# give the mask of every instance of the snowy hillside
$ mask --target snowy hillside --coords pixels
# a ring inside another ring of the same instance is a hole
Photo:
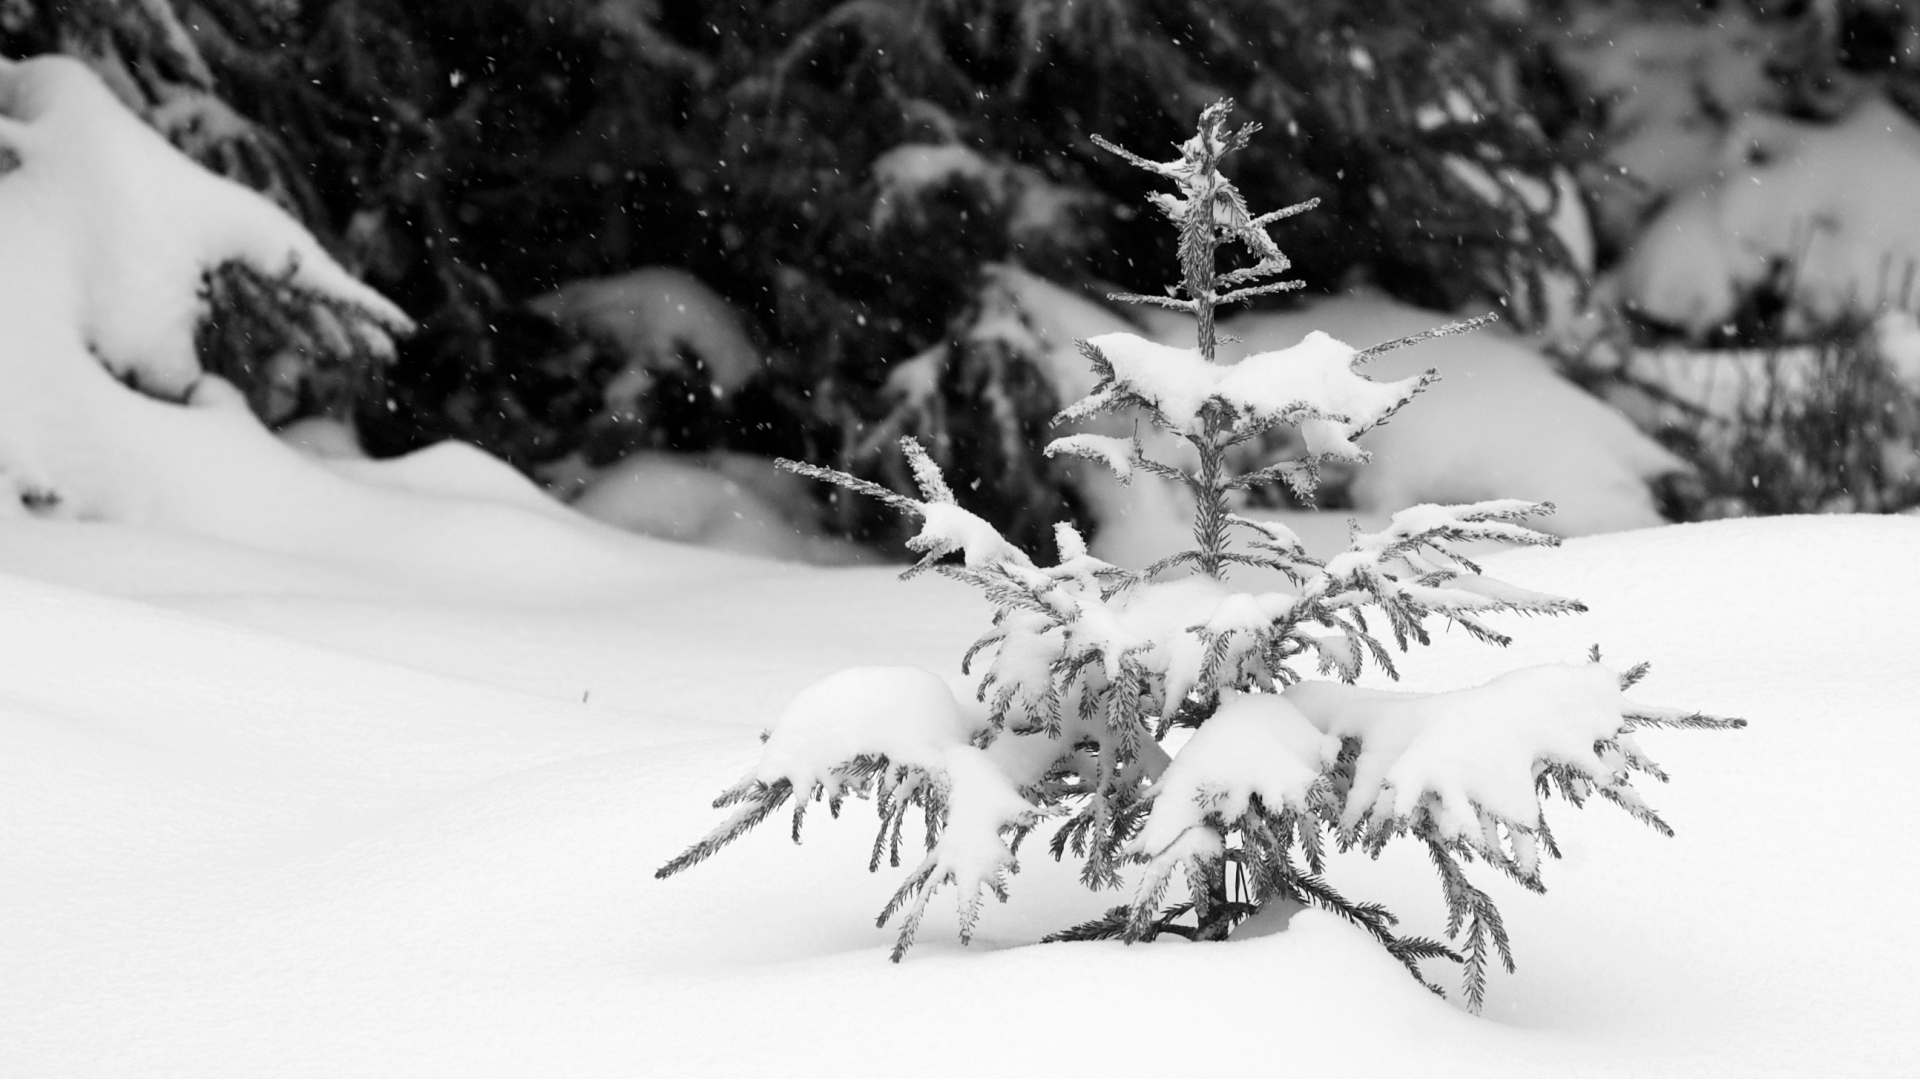
[[[1663,841],[1617,813],[1554,817],[1566,854],[1544,899],[1501,890],[1521,960],[1476,1020],[1419,989],[1359,931],[1310,911],[1283,934],[1217,945],[1032,944],[1106,903],[1030,850],[1018,903],[986,910],[975,946],[963,953],[938,919],[905,964],[886,963],[892,933],[870,925],[893,881],[859,873],[870,837],[858,822],[817,822],[799,851],[772,829],[695,875],[657,883],[651,869],[711,824],[704,800],[754,759],[756,734],[795,689],[842,665],[903,662],[944,670],[976,628],[984,607],[943,581],[896,582],[883,570],[792,569],[661,546],[639,550],[656,572],[575,602],[435,598],[325,565],[115,526],[17,520],[0,528],[0,637],[9,660],[0,706],[0,1036],[14,1074],[45,1076],[828,1074],[1035,1072],[1103,1061],[1156,1070],[1271,1068],[1272,1043],[1202,1031],[1298,1029],[1289,1063],[1365,1075],[1887,1075],[1915,1059],[1911,836],[1861,822],[1899,821],[1915,743],[1905,642],[1920,521],[1846,518],[1766,520],[1635,532],[1498,558],[1491,569],[1512,581],[1586,598],[1592,614],[1535,626],[1504,656],[1454,639],[1413,659],[1409,682],[1426,689],[1473,682],[1518,663],[1575,658],[1595,641],[1620,659],[1651,659],[1660,698],[1749,717],[1743,733],[1644,735],[1677,782],[1649,793],[1680,834]],[[1344,871],[1437,931],[1427,866],[1390,857]],[[1153,1012],[1055,988],[1125,982],[1154,986]]]

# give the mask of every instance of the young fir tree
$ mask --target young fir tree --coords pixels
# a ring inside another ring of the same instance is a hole
[[[1424,983],[1419,960],[1444,957],[1463,963],[1466,1004],[1478,1011],[1492,955],[1512,969],[1509,939],[1493,901],[1462,869],[1477,859],[1540,892],[1540,852],[1559,853],[1540,806],[1554,792],[1576,805],[1597,794],[1666,833],[1630,782],[1634,771],[1666,778],[1633,741],[1640,726],[1733,727],[1743,722],[1631,704],[1621,694],[1644,674],[1591,663],[1523,668],[1477,687],[1422,696],[1352,686],[1368,660],[1393,675],[1392,643],[1427,642],[1426,620],[1443,617],[1485,642],[1508,640],[1480,619],[1485,613],[1583,611],[1581,604],[1488,579],[1456,546],[1471,541],[1553,544],[1520,521],[1552,507],[1509,500],[1409,508],[1323,564],[1284,526],[1234,514],[1231,492],[1280,479],[1307,493],[1323,460],[1364,460],[1353,439],[1400,408],[1435,376],[1378,384],[1357,372],[1366,359],[1416,338],[1357,350],[1316,331],[1292,348],[1217,364],[1216,307],[1297,285],[1266,228],[1312,203],[1256,216],[1219,167],[1258,127],[1228,128],[1229,101],[1208,107],[1175,161],[1151,162],[1103,141],[1100,145],[1174,185],[1152,201],[1178,231],[1182,281],[1165,295],[1123,297],[1193,314],[1197,347],[1179,350],[1120,332],[1081,343],[1101,381],[1059,421],[1136,408],[1192,447],[1193,468],[1146,457],[1139,440],[1075,433],[1048,448],[1101,461],[1125,480],[1136,470],[1179,480],[1195,494],[1194,547],[1135,573],[1094,559],[1071,525],[1058,527],[1059,564],[1043,568],[965,508],[917,442],[903,442],[922,496],[911,499],[844,473],[789,461],[789,469],[871,495],[918,519],[918,565],[980,587],[997,611],[961,668],[985,660],[969,706],[937,675],[909,667],[845,670],[801,692],[769,734],[759,764],[715,802],[733,816],[657,872],[664,878],[700,862],[791,801],[795,841],[810,804],[823,800],[836,816],[848,794],[874,798],[881,822],[869,866],[899,865],[906,817],[919,811],[927,849],[879,918],[901,917],[895,960],[911,945],[931,893],[945,882],[959,890],[961,939],[971,936],[984,890],[1003,898],[1021,841],[1048,820],[1052,855],[1077,859],[1089,888],[1120,888],[1127,865],[1143,866],[1129,903],[1049,939],[1218,940],[1258,910],[1321,906],[1363,927]],[[1438,874],[1454,946],[1395,933],[1396,917],[1380,905],[1348,899],[1324,877],[1329,849],[1378,851],[1401,836],[1424,847]],[[1303,455],[1236,474],[1228,451],[1283,423],[1298,430]],[[1220,268],[1221,248],[1238,243],[1250,257],[1237,269]],[[1175,727],[1196,728],[1174,755],[1161,744]],[[1255,579],[1251,590],[1228,583],[1236,572]],[[1419,336],[1465,332],[1481,319]]]

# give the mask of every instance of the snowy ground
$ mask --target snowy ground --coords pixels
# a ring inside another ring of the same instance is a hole
[[[1920,594],[1920,518],[1777,519],[1634,531],[1493,559],[1496,577],[1588,601],[1591,615],[1522,625],[1508,655],[1453,638],[1406,664],[1416,689],[1468,686],[1523,663],[1577,660],[1597,641],[1613,663],[1654,662],[1645,699],[1749,718],[1747,731],[1643,735],[1677,782],[1652,796],[1680,836],[1664,841],[1606,806],[1552,822],[1568,858],[1547,868],[1547,899],[1495,888],[1517,945],[1520,974],[1496,979],[1482,1019],[1426,994],[1358,930],[1309,911],[1281,933],[1218,945],[1032,944],[1108,906],[1049,861],[1029,861],[1008,907],[990,909],[966,951],[936,921],[903,965],[885,962],[894,934],[871,925],[897,878],[864,874],[870,827],[816,820],[798,850],[770,827],[687,875],[658,883],[652,871],[715,823],[707,801],[755,760],[757,735],[795,691],[841,666],[912,663],[947,672],[987,615],[975,596],[936,578],[898,584],[886,568],[804,568],[634,538],[574,515],[477,452],[446,446],[390,462],[316,461],[273,439],[190,358],[197,272],[236,256],[347,295],[359,288],[276,210],[183,165],[70,63],[0,64],[14,166],[0,197],[0,352],[0,496],[0,610],[0,1076],[119,1076],[1032,1074],[1117,1066],[1164,1073],[1300,1070],[1360,1075],[1910,1075],[1920,1050],[1905,776],[1919,749],[1910,707],[1910,602]],[[1388,902],[1418,935],[1440,933],[1438,891],[1419,857],[1394,854],[1331,874],[1350,895]],[[1474,430],[1501,458],[1552,459],[1535,436]],[[1468,422],[1452,421],[1429,441],[1457,447]],[[134,394],[95,359],[167,397]]]
[[[871,924],[896,880],[864,873],[868,818],[815,822],[800,849],[771,826],[689,874],[657,883],[651,870],[714,823],[706,801],[753,762],[756,734],[794,690],[844,664],[917,663],[945,671],[979,627],[985,605],[943,580],[896,583],[887,569],[806,569],[633,540],[633,572],[615,584],[583,569],[569,600],[535,600],[512,580],[399,564],[412,583],[304,555],[270,554],[130,526],[18,519],[0,527],[0,1039],[0,1073],[39,1076],[1022,1074],[1121,1065],[1138,1074],[1291,1069],[1361,1075],[1895,1075],[1920,1062],[1912,893],[1917,842],[1903,824],[1920,736],[1911,719],[1911,597],[1920,596],[1920,520],[1826,518],[1752,520],[1631,532],[1499,557],[1491,572],[1517,583],[1585,598],[1592,614],[1523,624],[1508,654],[1450,638],[1411,663],[1410,681],[1430,689],[1474,682],[1523,662],[1574,659],[1598,641],[1613,662],[1654,661],[1645,698],[1748,717],[1745,732],[1648,732],[1642,739],[1676,779],[1650,795],[1680,834],[1665,841],[1605,805],[1553,818],[1568,859],[1547,867],[1548,897],[1498,890],[1518,951],[1519,975],[1497,978],[1483,1019],[1427,995],[1357,930],[1310,912],[1281,934],[1222,945],[1032,945],[1040,935],[1105,907],[1049,862],[1029,859],[1009,906],[989,908],[972,949],[953,943],[949,900],[902,965],[885,962],[893,934]],[[1339,868],[1349,893],[1384,899],[1437,933],[1438,893],[1418,858]]]

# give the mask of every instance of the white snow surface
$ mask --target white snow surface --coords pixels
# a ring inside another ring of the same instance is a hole
[[[873,818],[856,802],[836,822],[816,813],[798,849],[777,820],[690,872],[661,883],[650,872],[717,821],[707,802],[758,758],[756,735],[802,687],[846,666],[950,668],[987,613],[969,592],[935,577],[899,584],[888,570],[790,567],[635,541],[633,574],[618,582],[579,567],[580,588],[537,603],[477,583],[468,597],[426,594],[329,562],[122,524],[0,520],[0,866],[0,1034],[10,1072],[39,1076],[158,1076],[894,1074],[903,1059],[936,1076],[1107,1065],[1164,1071],[1269,1069],[1271,1039],[1058,1035],[1112,1029],[1111,1001],[1100,993],[1050,993],[1047,1008],[1008,1007],[1008,986],[1151,984],[1166,1029],[1299,1029],[1285,1053],[1294,1066],[1359,1075],[1892,1075],[1920,1056],[1911,897],[1916,840],[1878,825],[1905,813],[1905,771],[1920,746],[1910,715],[1908,607],[1920,588],[1920,520],[1831,517],[1734,521],[1627,533],[1494,557],[1489,573],[1590,602],[1591,615],[1526,623],[1505,653],[1451,635],[1405,662],[1411,688],[1457,689],[1525,664],[1570,661],[1598,640],[1613,663],[1653,660],[1646,699],[1749,717],[1742,733],[1644,732],[1642,741],[1676,778],[1649,796],[1680,834],[1662,840],[1608,805],[1547,811],[1567,859],[1545,864],[1545,898],[1476,874],[1502,903],[1521,969],[1496,979],[1480,1020],[1422,991],[1361,932],[1311,910],[1272,935],[1217,945],[1033,945],[1038,936],[1101,911],[1116,898],[1088,893],[1030,842],[1008,906],[988,905],[969,950],[952,940],[953,901],[943,891],[904,964],[885,961],[893,933],[871,924],[901,872],[864,873]],[[1442,929],[1432,872],[1414,852],[1391,849],[1380,862],[1340,858],[1331,873],[1348,894],[1390,902],[1416,933]],[[535,554],[522,535],[485,533],[498,564]],[[1816,891],[1782,879],[1799,862],[1821,879]],[[1806,632],[1842,611],[1845,632]]]

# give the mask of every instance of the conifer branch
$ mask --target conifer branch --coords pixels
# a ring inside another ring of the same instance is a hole
[[[902,511],[918,515],[920,511],[918,503],[889,489],[839,470],[784,458],[776,458],[774,463],[777,468],[808,478],[824,481],[857,493],[866,495]]]
[[[1255,296],[1292,291],[1304,288],[1306,283],[1300,280],[1290,280],[1237,289],[1216,297],[1215,303],[1219,305],[1242,302]]]
[[[1148,160],[1108,140],[1098,133],[1091,135],[1091,141],[1098,147],[1123,159],[1137,167],[1170,178],[1178,179],[1181,175],[1181,162],[1161,163]]]
[[[1134,293],[1109,293],[1106,298],[1111,301],[1140,305],[1152,305],[1190,313],[1198,310],[1195,301],[1172,296]]]
[[[1699,730],[1720,729],[1744,729],[1749,722],[1741,718],[1716,717],[1699,712],[1681,712],[1677,710],[1643,709],[1625,712],[1622,717],[1635,727]]]
[[[792,785],[784,779],[770,785],[760,785],[755,792],[734,815],[717,827],[704,838],[656,870],[655,879],[666,879],[705,860],[755,827],[786,802],[792,793]]]
[[[1499,314],[1491,312],[1471,319],[1449,323],[1375,345],[1356,352],[1352,362],[1357,366],[1387,352],[1439,338],[1469,333],[1499,320]]]
[[[1262,215],[1253,219],[1251,225],[1255,228],[1264,228],[1280,221],[1317,208],[1321,202],[1321,198],[1315,197]]]

